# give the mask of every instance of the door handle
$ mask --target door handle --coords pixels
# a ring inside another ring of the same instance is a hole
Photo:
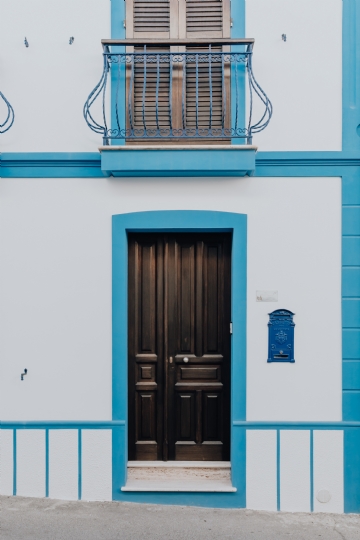
[[[183,360],[184,363],[188,363],[189,362],[189,358],[188,357],[184,357]]]

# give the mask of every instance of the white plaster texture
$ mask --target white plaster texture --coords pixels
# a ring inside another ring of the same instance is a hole
[[[101,38],[110,38],[110,0],[16,0],[0,0],[0,16],[2,23],[0,38],[0,65],[2,90],[11,102],[16,112],[16,121],[12,129],[1,138],[2,152],[60,152],[97,151],[100,140],[86,125],[82,115],[85,100],[100,79],[102,68]],[[342,117],[342,0],[246,0],[246,36],[255,38],[254,62],[255,75],[274,105],[274,116],[268,128],[253,140],[263,150],[341,150]],[[95,106],[94,115],[101,119],[100,108]],[[25,35],[30,43],[27,49],[24,44]],[[286,43],[280,38],[284,32],[287,36]],[[69,45],[71,35],[76,39]]]
[[[78,430],[58,430],[49,430],[49,498],[68,500],[78,500]]]
[[[82,492],[81,499],[91,501],[112,500],[112,434],[111,430],[82,430]]]
[[[280,430],[280,507],[281,511],[294,512],[310,512],[310,431],[294,430]]]
[[[11,130],[1,137],[1,152],[69,152],[96,151],[100,140],[87,126],[83,117],[83,106],[89,94],[100,79],[103,66],[101,39],[110,38],[110,12],[111,2],[106,0],[24,0],[0,0],[0,18],[1,22],[0,43],[0,56],[1,90],[13,105],[16,116],[16,120]],[[24,44],[25,36],[30,44],[27,49]],[[100,107],[95,107],[94,114],[100,113]],[[69,38],[74,36],[74,44],[69,44]]]
[[[2,429],[0,432],[0,495],[13,495],[13,430],[6,430]]]
[[[272,102],[274,109],[274,115],[268,127],[261,133],[254,136],[254,144],[258,145],[261,151],[336,151],[342,149],[342,0],[246,0],[246,37],[255,38],[253,65],[256,78]],[[255,118],[259,118],[260,108],[255,108]],[[282,34],[286,34],[286,43],[282,39]]]
[[[112,179],[2,179],[0,195],[0,249],[2,260],[0,268],[0,323],[2,330],[0,345],[0,418],[6,420],[111,420],[111,271],[111,216],[118,213],[151,210],[178,209],[215,210],[248,214],[247,392],[247,420],[341,421],[341,178],[252,178]],[[267,364],[268,340],[268,313],[278,308],[287,308],[295,313],[295,364]],[[278,290],[279,302],[256,302],[256,290]],[[25,366],[29,371],[23,382],[19,379]]]
[[[255,510],[277,511],[277,435],[275,430],[247,430],[246,435],[246,507]]]
[[[45,491],[45,430],[22,429],[17,431],[17,456],[16,460],[17,466],[17,488],[16,492],[18,496],[39,497],[45,497]]]
[[[344,433],[340,430],[319,430],[314,432],[314,512],[321,512],[344,513],[344,472],[343,443]],[[324,490],[330,493],[331,497],[329,501],[325,503],[318,500],[317,495]]]

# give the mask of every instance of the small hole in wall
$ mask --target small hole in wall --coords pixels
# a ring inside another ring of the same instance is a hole
[[[359,124],[356,129],[357,134],[360,138],[360,124]]]

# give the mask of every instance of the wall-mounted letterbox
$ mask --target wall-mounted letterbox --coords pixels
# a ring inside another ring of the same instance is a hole
[[[268,358],[267,363],[278,362],[288,362],[295,363],[294,354],[294,330],[295,324],[293,320],[294,313],[288,310],[278,309],[269,314],[270,318],[268,324],[269,333]]]

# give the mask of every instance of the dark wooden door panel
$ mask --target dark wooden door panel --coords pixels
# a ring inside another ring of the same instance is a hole
[[[231,236],[227,235],[199,233],[195,234],[129,235],[129,459],[229,460],[230,417],[230,288]]]
[[[129,418],[133,419],[129,423],[129,459],[150,460],[162,459],[163,427],[163,342],[158,336],[162,333],[163,323],[163,305],[162,286],[163,278],[161,261],[163,256],[163,241],[157,237],[149,235],[141,235],[129,239],[129,314],[128,318],[129,334],[128,350],[129,354]]]

